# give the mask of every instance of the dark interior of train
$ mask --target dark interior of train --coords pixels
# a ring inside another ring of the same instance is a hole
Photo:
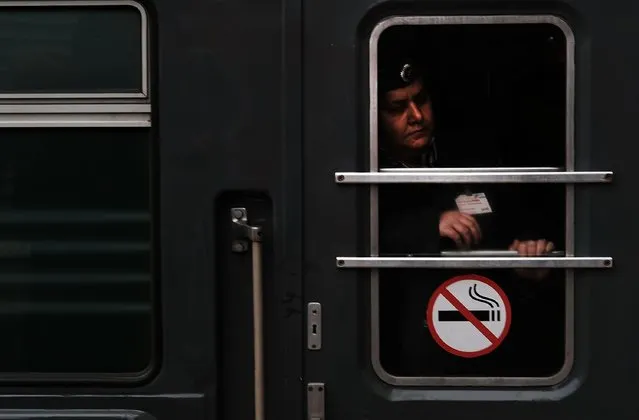
[[[446,25],[400,26],[388,28],[381,36],[378,47],[382,58],[384,48],[402,49],[397,42],[406,42],[407,52],[417,60],[425,72],[431,92],[436,120],[438,153],[446,166],[563,166],[565,161],[566,40],[562,30],[551,24],[501,25]]]
[[[151,238],[149,152],[148,133],[134,129],[114,129],[102,130],[74,128],[34,129],[2,129],[0,146],[4,152],[0,160],[0,225],[3,233],[0,242],[0,287],[1,297],[0,325],[7,343],[0,351],[0,368],[6,372],[95,372],[104,373],[141,372],[148,366],[151,357],[153,332],[152,327]]]
[[[378,57],[385,58],[385,49],[406,49],[425,71],[434,113],[438,167],[566,167],[566,37],[560,28],[550,24],[450,25],[393,26],[383,32],[378,43]],[[485,376],[508,377],[516,376],[549,377],[561,370],[565,360],[565,273],[557,269],[545,280],[536,282],[517,278],[506,270],[484,270],[481,274],[498,281],[510,296],[514,315],[509,336],[498,349],[482,357],[467,359],[451,355],[433,343],[427,328],[408,341],[404,336],[407,324],[421,322],[431,292],[444,280],[470,271],[452,270],[423,270],[419,273],[398,271],[382,275],[380,284],[381,366],[393,376]],[[506,203],[497,217],[508,222],[508,226],[529,227],[554,242],[556,249],[565,250],[565,190],[563,185],[512,184],[505,186],[476,186],[472,188],[500,189],[500,201]],[[384,202],[384,195],[380,192],[380,207]]]

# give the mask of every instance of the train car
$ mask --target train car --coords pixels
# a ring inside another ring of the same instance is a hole
[[[639,87],[635,77],[638,8],[629,1],[496,1],[118,0],[0,1],[0,329],[0,419],[261,420],[501,419],[637,418],[637,407],[630,394],[639,369],[632,332],[634,284],[634,210],[639,208],[632,189],[633,130]]]

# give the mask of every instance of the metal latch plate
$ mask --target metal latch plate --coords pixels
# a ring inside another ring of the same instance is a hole
[[[325,420],[325,387],[324,383],[308,383],[307,390],[307,398],[308,420]]]
[[[322,317],[321,308],[321,304],[317,302],[308,302],[307,319],[307,346],[309,350],[317,350],[321,349],[322,343],[322,325],[321,321]]]

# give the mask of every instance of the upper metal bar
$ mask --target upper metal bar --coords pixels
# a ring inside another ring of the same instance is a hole
[[[492,171],[472,173],[452,170],[448,172],[417,172],[403,173],[359,172],[335,172],[335,179],[337,183],[369,184],[408,183],[608,183],[612,181],[613,173],[609,171],[595,172],[504,172]]]
[[[587,268],[611,268],[613,264],[611,257],[336,257],[336,265],[341,268],[452,268],[456,269],[465,268],[507,269],[516,268],[551,268],[564,269]]]

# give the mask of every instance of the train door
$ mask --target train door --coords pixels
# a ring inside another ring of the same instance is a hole
[[[630,28],[637,9],[623,2],[596,8],[586,3],[490,3],[430,2],[392,3],[305,2],[304,63],[304,244],[306,263],[305,290],[310,332],[305,365],[308,419],[473,418],[550,418],[615,416],[633,419],[632,385],[638,365],[634,353],[638,342],[628,334],[636,286],[631,241],[638,229],[631,216],[639,204],[631,199],[632,168],[620,163],[637,148],[627,137],[632,127],[638,85],[631,76],[638,56],[626,47],[638,36]]]
[[[0,334],[0,418],[131,419],[299,419],[303,412],[301,387],[302,363],[301,231],[299,41],[287,33],[299,31],[299,8],[295,2],[251,1],[227,2],[102,0],[98,1],[0,1]],[[261,295],[253,296],[253,280],[261,286]],[[249,226],[258,225],[261,235],[252,236]]]

